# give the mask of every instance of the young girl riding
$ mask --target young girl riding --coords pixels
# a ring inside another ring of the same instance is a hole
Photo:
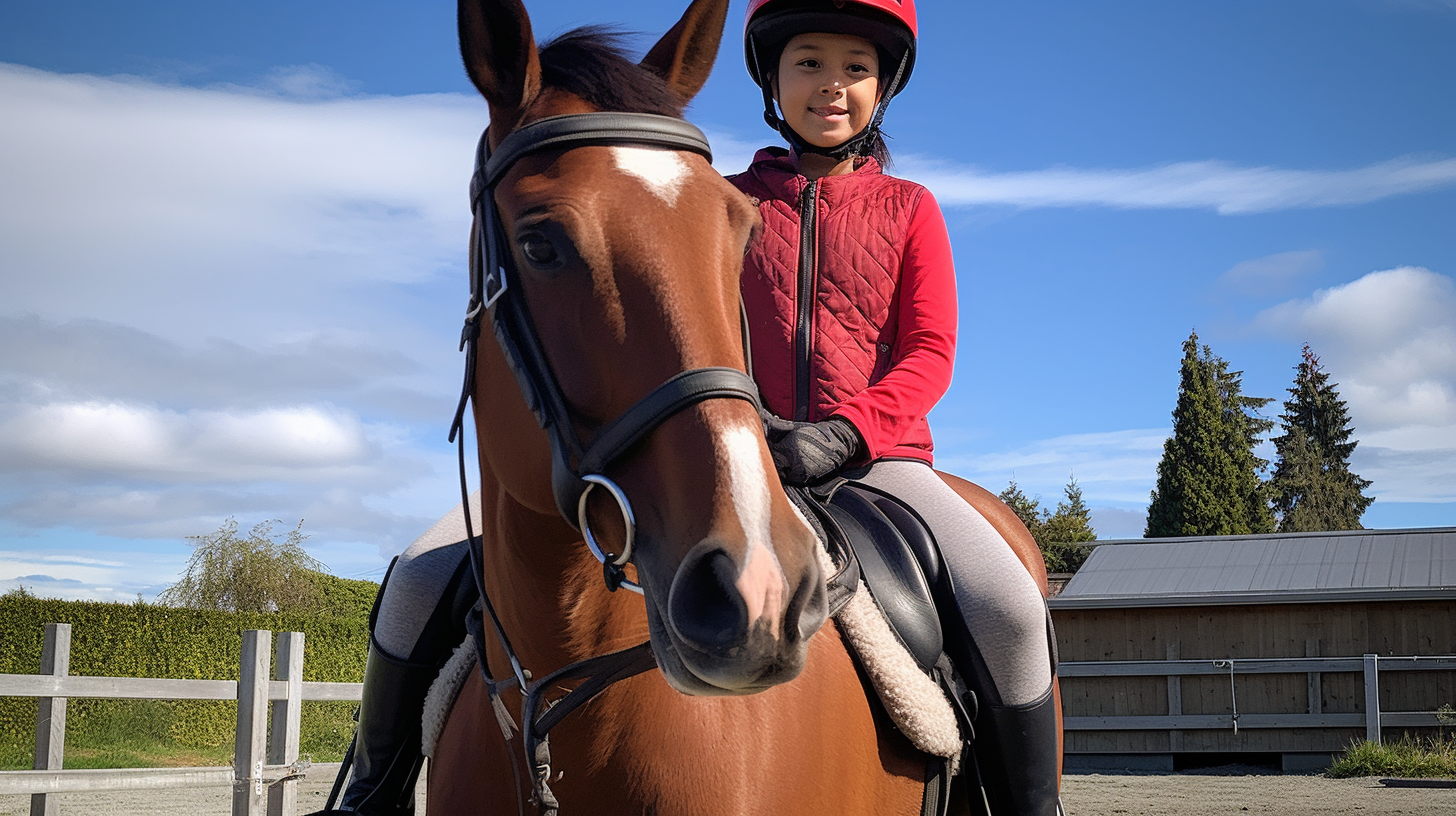
[[[932,470],[932,437],[926,415],[950,386],[957,322],[955,271],[947,230],[937,202],[925,187],[883,174],[888,155],[880,128],[887,107],[913,74],[917,42],[914,0],[751,0],[743,43],[750,73],[763,92],[765,118],[790,147],[761,149],[748,169],[729,180],[758,205],[764,233],[745,254],[741,285],[770,451],[783,482],[801,486],[840,476],[897,497],[925,522],[940,547],[957,609],[941,610],[948,653],[976,696],[976,760],[993,814],[1058,814],[1058,725],[1053,688],[1049,619],[1038,587],[1006,541]],[[412,814],[423,696],[441,661],[461,639],[458,615],[472,600],[460,507],[404,552],[387,576],[371,627],[370,653],[348,787],[339,812]]]
[[[946,648],[979,699],[975,747],[993,814],[1055,814],[1058,810],[1058,744],[1048,617],[1039,589],[1005,540],[931,469],[932,441],[926,415],[949,387],[954,359],[957,313],[955,272],[947,230],[939,206],[926,188],[882,173],[888,154],[880,128],[887,107],[912,75],[917,51],[914,0],[752,0],[747,16],[745,48],[749,72],[763,91],[765,119],[791,146],[760,150],[749,169],[729,180],[758,203],[765,232],[745,256],[741,285],[749,323],[755,374],[765,405],[775,416],[767,419],[770,450],[785,482],[805,485],[835,474],[897,496],[927,523],[943,555],[959,610],[941,610],[951,627]]]

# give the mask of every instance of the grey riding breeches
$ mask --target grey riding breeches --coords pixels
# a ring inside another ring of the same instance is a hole
[[[1038,587],[1014,552],[986,519],[943,482],[926,463],[908,460],[881,460],[854,474],[854,480],[896,496],[915,509],[939,544],[959,609],[1002,705],[1033,703],[1046,693],[1051,683],[1051,661],[1046,608]],[[458,505],[402,553],[390,574],[381,602],[374,634],[377,645],[395,658],[408,659],[453,575],[467,555],[462,507]],[[479,494],[472,496],[472,519],[479,519]]]
[[[898,497],[913,508],[926,523],[940,548],[960,612],[1002,705],[1014,706],[1032,703],[1045,695],[1051,684],[1051,658],[1046,606],[1038,586],[1007,542],[978,511],[961,498],[925,463],[912,460],[881,460],[870,465],[866,472],[853,474],[853,480]]]
[[[468,556],[465,524],[461,505],[457,505],[400,554],[391,571],[380,602],[374,633],[375,642],[391,656],[401,660],[409,658],[429,619],[440,602],[453,575]],[[480,495],[477,491],[471,497],[473,524],[480,524]]]

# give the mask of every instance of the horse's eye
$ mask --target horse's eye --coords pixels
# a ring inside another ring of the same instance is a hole
[[[532,264],[540,266],[548,266],[558,261],[558,254],[555,248],[545,237],[538,233],[528,233],[518,237],[518,242],[524,255]]]

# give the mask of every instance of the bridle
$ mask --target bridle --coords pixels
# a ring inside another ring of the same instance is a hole
[[[471,294],[460,347],[467,351],[466,376],[449,439],[455,442],[474,383],[475,346],[482,314],[494,307],[492,324],[495,336],[531,410],[551,442],[553,496],[560,514],[583,534],[595,557],[602,562],[608,587],[626,586],[640,592],[640,588],[625,579],[622,568],[632,557],[633,528],[631,507],[623,491],[602,472],[669,417],[704,400],[735,397],[759,407],[758,388],[749,375],[729,367],[704,367],[681,372],[656,388],[584,445],[575,433],[568,404],[547,360],[520,288],[508,285],[516,271],[492,192],[516,161],[526,155],[547,150],[570,150],[578,147],[628,144],[694,152],[711,160],[710,147],[700,130],[683,120],[654,114],[595,112],[548,117],[507,135],[493,152],[482,134],[470,190],[477,243],[471,265]],[[609,492],[621,508],[628,529],[622,553],[604,554],[590,529],[585,512],[590,491],[598,485]]]
[[[709,145],[700,130],[683,120],[662,115],[610,112],[596,112],[543,118],[511,133],[492,152],[485,132],[479,142],[470,190],[476,245],[471,256],[471,293],[460,344],[466,355],[464,383],[448,439],[457,444],[462,498],[472,569],[482,599],[467,620],[493,708],[508,743],[516,727],[499,694],[514,685],[523,693],[523,744],[533,772],[533,800],[542,814],[556,814],[557,802],[547,783],[551,773],[547,731],[562,718],[613,683],[655,667],[649,643],[575,663],[533,682],[511,645],[483,585],[481,540],[472,527],[464,448],[464,416],[474,388],[476,351],[483,316],[490,314],[494,335],[527,403],[551,443],[553,498],[562,517],[582,532],[588,548],[602,564],[607,587],[613,591],[622,586],[640,593],[641,587],[625,578],[624,568],[633,556],[635,521],[627,496],[604,472],[668,418],[707,399],[740,399],[760,407],[758,389],[750,375],[731,367],[706,367],[686,370],[665,381],[583,445],[575,430],[570,408],[547,359],[520,286],[510,285],[517,273],[492,192],[516,162],[530,153],[590,146],[633,145],[691,152],[712,160]],[[627,529],[621,553],[605,553],[590,528],[585,508],[592,489],[604,488],[617,503]],[[512,676],[498,683],[487,675],[483,614],[487,612],[511,666]],[[585,681],[538,716],[546,691],[575,678]],[[510,752],[520,791],[514,752]]]

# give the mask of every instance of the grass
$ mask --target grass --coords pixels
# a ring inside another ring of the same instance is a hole
[[[1329,777],[1340,778],[1371,776],[1406,778],[1456,778],[1456,736],[1442,736],[1417,740],[1406,736],[1396,743],[1379,744],[1363,741],[1352,745],[1343,757],[1326,772]]]
[[[64,763],[65,769],[101,769],[228,766],[234,761],[235,704],[136,700],[73,700],[68,715]],[[356,704],[345,702],[304,702],[300,754],[309,756],[315,762],[340,761],[353,733],[352,712]],[[35,708],[32,701],[24,728],[9,727],[0,743],[0,770],[22,770],[32,768]]]

